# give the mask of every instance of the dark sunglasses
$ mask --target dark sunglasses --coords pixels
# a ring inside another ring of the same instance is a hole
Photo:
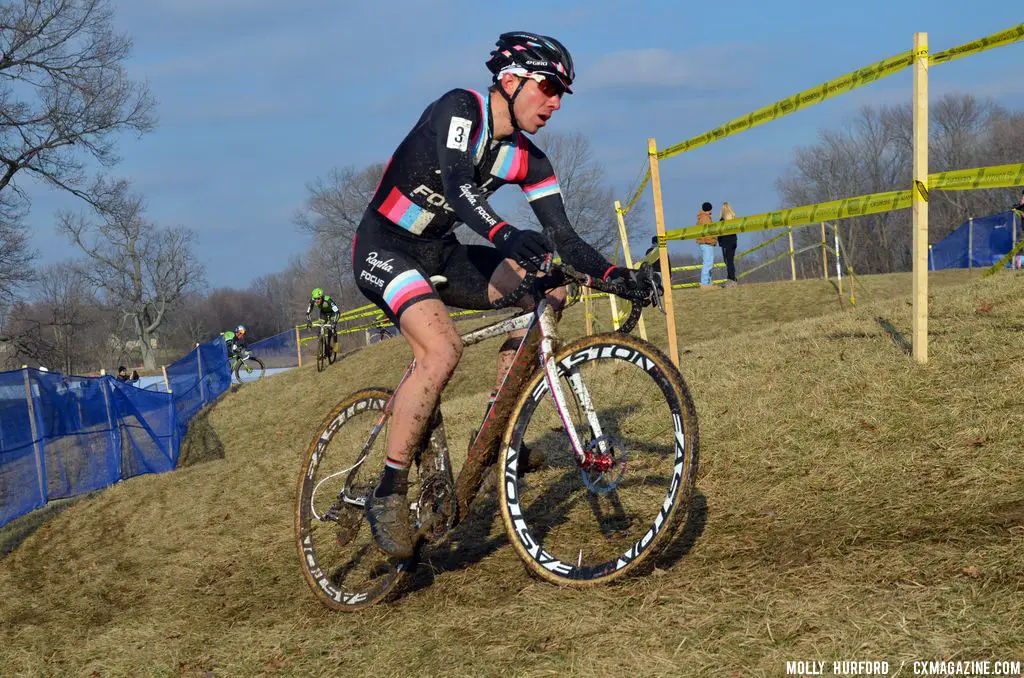
[[[562,97],[566,91],[565,87],[556,79],[542,74],[532,73],[525,76],[537,82],[539,90],[547,97]]]

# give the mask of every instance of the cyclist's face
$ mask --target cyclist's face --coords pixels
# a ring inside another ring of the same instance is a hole
[[[560,84],[546,77],[540,82],[533,78],[528,77],[515,102],[515,109],[516,117],[522,129],[531,134],[536,133],[540,128],[544,127],[555,111],[559,109],[561,104],[562,90]],[[518,87],[518,80],[513,84]]]
[[[318,305],[322,303],[323,299],[323,297],[316,297],[313,299],[314,303]]]

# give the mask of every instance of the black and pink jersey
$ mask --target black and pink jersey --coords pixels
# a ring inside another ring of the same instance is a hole
[[[506,139],[494,139],[489,95],[455,88],[427,107],[417,123],[396,150],[368,207],[366,217],[381,217],[414,235],[429,239],[439,239],[449,234],[461,221],[488,240],[506,223],[489,205],[486,197],[505,184],[520,185],[544,230],[562,259],[582,272],[602,278],[611,266],[606,259],[580,238],[569,223],[557,178],[547,157],[521,131]]]

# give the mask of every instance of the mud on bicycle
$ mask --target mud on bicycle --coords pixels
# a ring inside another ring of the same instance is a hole
[[[334,610],[357,611],[396,594],[426,547],[440,545],[467,516],[489,470],[496,471],[500,512],[509,540],[531,574],[557,585],[583,587],[604,584],[647,568],[684,522],[691,505],[699,457],[697,414],[681,373],[659,349],[627,334],[639,320],[643,303],[634,303],[620,332],[586,336],[563,345],[557,333],[557,315],[544,293],[572,282],[610,293],[616,288],[559,264],[545,276],[529,275],[495,307],[511,306],[525,294],[533,294],[534,310],[462,335],[466,347],[517,329],[528,329],[509,371],[472,439],[458,477],[454,475],[441,411],[445,403],[443,394],[410,472],[410,511],[417,534],[417,549],[411,559],[389,558],[376,548],[365,518],[366,497],[373,491],[383,467],[394,389],[366,388],[345,397],[324,419],[304,455],[295,511],[296,541],[305,579],[321,603]],[[528,474],[521,467],[526,449],[541,451],[543,467]],[[649,275],[652,297],[660,303],[659,292]]]

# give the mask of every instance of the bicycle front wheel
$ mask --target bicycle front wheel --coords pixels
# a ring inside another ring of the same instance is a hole
[[[323,332],[321,331],[318,341],[318,350],[316,362],[317,371],[321,372],[325,369],[326,361],[326,341]]]
[[[333,365],[337,358],[337,351],[335,350],[335,346],[338,339],[338,334],[331,333],[326,342],[327,346],[328,364]]]
[[[261,379],[264,375],[265,371],[264,363],[258,358],[254,356],[249,356],[248,358],[237,360],[234,371],[235,380],[240,384],[244,381],[253,381]]]
[[[295,533],[303,575],[319,602],[332,609],[340,611],[357,611],[384,599],[396,589],[412,561],[386,558],[375,546],[369,526],[365,524],[365,499],[376,486],[386,458],[386,444],[390,419],[384,410],[392,392],[381,388],[371,388],[354,393],[339,403],[323,421],[306,452],[299,481],[295,517]]]
[[[607,583],[639,568],[672,539],[688,513],[698,465],[698,427],[694,405],[680,373],[663,353],[644,341],[620,333],[582,337],[556,354],[560,383],[569,405],[567,412],[557,412],[543,369],[538,371],[523,390],[503,440],[498,463],[500,508],[510,541],[531,572],[554,584],[581,587]],[[587,469],[577,463],[562,418],[571,419],[585,449],[593,456]],[[531,461],[544,460],[538,469],[520,477],[526,462],[525,449]]]

